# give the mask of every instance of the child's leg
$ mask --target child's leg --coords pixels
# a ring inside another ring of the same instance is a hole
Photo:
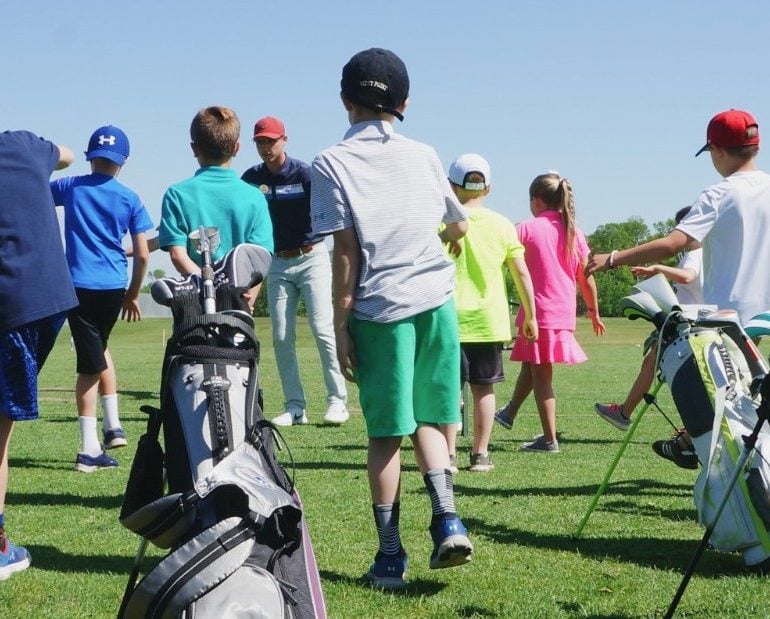
[[[513,422],[521,407],[533,389],[533,379],[531,365],[529,362],[522,362],[520,372],[510,400],[501,413],[509,423]]]
[[[401,437],[388,437],[384,438],[370,438],[368,447],[367,464],[368,475],[376,528],[378,533],[379,552],[390,555],[398,553],[401,548],[401,542],[399,525],[400,507],[400,453]]]
[[[8,449],[13,429],[14,422],[9,418],[0,413],[0,514],[3,514],[8,482]]]
[[[630,418],[634,410],[642,400],[645,393],[648,392],[654,379],[655,361],[657,353],[657,346],[653,346],[644,357],[640,371],[629,392],[622,406],[622,413],[626,418]]]
[[[121,447],[126,445],[125,436],[122,430],[119,415],[119,403],[117,391],[116,372],[110,352],[107,347],[104,352],[104,358],[107,366],[101,373],[99,379],[99,391],[101,398],[103,417],[103,431],[108,447]]]
[[[97,433],[96,414],[98,387],[100,374],[93,374],[79,373],[76,382],[76,402],[79,420],[81,440],[80,453],[95,457],[103,453]]]
[[[531,364],[531,371],[534,395],[536,402],[545,440],[550,443],[556,441],[556,405],[552,385],[553,366],[549,363],[542,364]]]
[[[493,384],[471,384],[471,390],[473,397],[473,429],[474,433],[472,454],[487,454],[494,421],[495,407],[496,409],[494,386]]]

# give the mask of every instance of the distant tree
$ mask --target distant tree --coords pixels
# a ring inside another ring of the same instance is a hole
[[[146,279],[146,283],[141,287],[140,291],[144,293],[150,292],[151,287],[154,282],[159,279],[166,277],[166,273],[165,270],[159,268],[154,270],[147,273]]]

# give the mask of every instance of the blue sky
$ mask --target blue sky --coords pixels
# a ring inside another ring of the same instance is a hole
[[[751,110],[770,138],[770,82],[765,64],[770,54],[770,2],[749,1],[732,4],[707,0],[469,2],[421,0],[362,3],[334,1],[261,2],[256,0],[108,3],[83,0],[62,4],[31,0],[6,4],[2,10],[0,128],[30,130],[74,149],[79,158],[66,174],[88,173],[83,154],[89,134],[101,124],[117,124],[129,134],[133,154],[119,178],[140,194],[156,224],[165,187],[193,174],[197,166],[189,147],[189,123],[198,108],[217,103],[234,107],[242,120],[242,148],[233,166],[240,172],[259,160],[250,138],[254,120],[265,115],[279,115],[287,125],[289,154],[307,160],[341,138],[348,124],[338,97],[341,66],[357,51],[374,46],[391,48],[405,60],[411,77],[411,104],[398,131],[433,145],[446,167],[463,152],[478,152],[490,161],[494,182],[488,205],[516,221],[528,217],[527,187],[535,175],[553,168],[573,181],[578,225],[588,234],[601,224],[639,216],[651,223],[669,218],[718,177],[707,156],[693,157],[705,140],[705,124],[714,113],[732,107]],[[150,266],[168,269],[169,261],[155,254]],[[757,163],[767,168],[762,152]]]

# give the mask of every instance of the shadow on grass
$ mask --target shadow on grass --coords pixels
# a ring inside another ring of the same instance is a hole
[[[629,532],[625,538],[575,538],[570,534],[539,534],[529,531],[489,524],[477,519],[465,519],[466,525],[475,534],[485,536],[501,544],[516,544],[534,548],[575,553],[582,557],[590,557],[597,560],[610,560],[632,563],[647,568],[680,571],[684,571],[689,563],[700,541],[647,537]],[[721,578],[727,576],[739,576],[751,574],[738,553],[725,553],[710,551],[703,555],[696,568],[696,575],[708,578]]]
[[[17,504],[41,506],[74,506],[99,509],[118,510],[122,507],[123,495],[101,496],[87,496],[65,493],[60,494],[48,493],[22,493],[8,492],[9,503],[13,504]]]
[[[66,460],[38,458],[15,458],[11,457],[9,460],[9,467],[12,469],[16,468],[39,469],[68,470],[74,470],[74,458]]]
[[[505,498],[513,496],[525,496],[529,497],[538,496],[564,497],[583,496],[587,498],[594,496],[599,484],[553,487],[546,486],[513,488],[509,487],[484,488],[468,486],[458,482],[455,476],[455,490],[466,496],[499,496]],[[614,495],[650,496],[688,496],[692,494],[693,486],[688,484],[674,484],[652,479],[638,479],[613,482],[608,485],[603,497],[610,498]]]
[[[436,595],[446,588],[448,584],[425,579],[415,579],[413,580],[408,580],[406,588],[401,590],[387,591],[381,591],[384,594],[410,598],[414,597],[416,598]],[[373,587],[365,575],[355,578],[349,576],[326,570],[320,570],[322,581],[348,585],[356,585],[376,591],[380,591]]]
[[[32,566],[38,570],[69,573],[112,573],[128,575],[133,565],[133,557],[124,557],[112,555],[82,555],[66,553],[52,546],[37,545],[25,543],[25,547],[29,550],[32,560]]]

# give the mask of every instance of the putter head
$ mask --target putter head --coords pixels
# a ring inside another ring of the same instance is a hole
[[[634,285],[631,290],[644,292],[648,293],[654,300],[661,311],[668,315],[675,307],[679,308],[678,300],[674,291],[666,278],[659,273]]]
[[[200,276],[196,274],[191,274],[184,278],[162,278],[154,281],[151,287],[151,295],[154,301],[159,304],[170,307],[174,298],[184,294],[192,294],[199,295],[200,291]]]
[[[269,269],[272,259],[270,252],[258,245],[252,244],[239,244],[225,254],[225,256],[214,265],[214,284],[217,288],[228,285],[235,287],[251,288],[261,282]]]

